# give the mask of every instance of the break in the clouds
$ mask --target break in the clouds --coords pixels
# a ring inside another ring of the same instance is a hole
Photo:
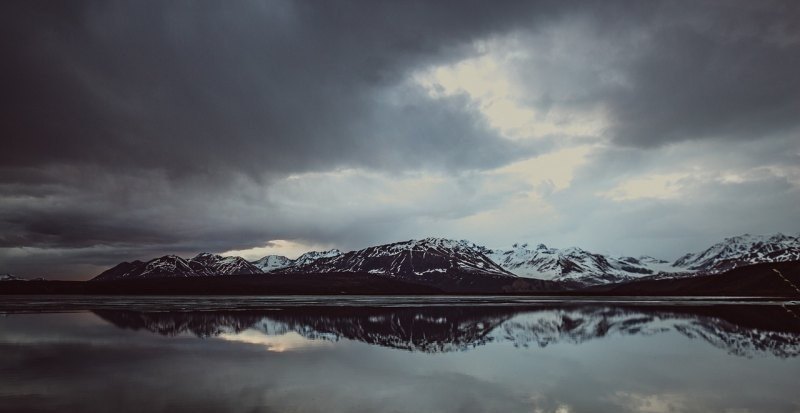
[[[456,237],[499,246],[523,240],[669,258],[729,234],[800,231],[800,64],[800,5],[793,1],[591,2],[398,2],[364,1],[306,2],[253,0],[232,2],[9,1],[0,5],[2,110],[0,164],[0,271],[24,275],[85,278],[118,261],[174,253],[218,252],[298,254],[305,248],[355,248],[382,242],[428,236]]]

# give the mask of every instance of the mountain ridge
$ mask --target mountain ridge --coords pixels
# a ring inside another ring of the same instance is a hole
[[[769,235],[755,235],[745,234],[727,238],[703,250],[686,254],[672,262],[648,256],[633,257],[629,256],[617,257],[596,253],[577,247],[558,249],[539,244],[532,248],[527,244],[513,244],[512,249],[492,249],[468,241],[432,237],[373,246],[353,251],[343,252],[337,249],[307,252],[295,259],[277,255],[268,255],[252,262],[240,257],[201,253],[187,260],[172,254],[146,261],[123,262],[101,273],[94,280],[170,277],[192,277],[220,275],[267,274],[290,276],[301,274],[350,273],[367,274],[435,285],[441,279],[457,282],[476,277],[488,279],[521,279],[529,282],[552,281],[581,286],[612,284],[641,280],[667,278],[683,278],[724,272],[738,267],[766,262],[783,262],[800,260],[800,237],[778,233]]]

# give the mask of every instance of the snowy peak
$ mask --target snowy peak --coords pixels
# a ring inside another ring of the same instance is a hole
[[[641,256],[637,258],[631,257],[622,257],[618,259],[621,261],[626,262],[631,264],[642,265],[655,264],[659,265],[664,264],[669,264],[669,261],[664,260],[644,255],[646,256]]]
[[[724,272],[741,266],[767,262],[779,262],[800,260],[800,237],[791,236],[778,233],[771,235],[755,235],[747,234],[727,238],[703,251],[687,254],[677,260],[673,265],[692,271],[711,274]]]
[[[92,280],[109,280],[143,278],[180,277],[190,277],[224,275],[255,274],[262,273],[260,269],[240,257],[228,257],[207,253],[202,253],[188,260],[175,255],[167,255],[144,262],[140,261],[124,262],[98,275]]]
[[[270,272],[287,267],[293,264],[294,261],[284,256],[276,255],[269,255],[257,260],[250,263],[252,264],[263,272],[267,273]]]
[[[223,256],[207,253],[201,253],[190,260],[190,266],[199,273],[205,273],[213,275],[227,275],[250,274],[263,272],[258,268],[243,258],[236,256]]]
[[[160,274],[165,273],[187,275],[193,273],[194,271],[189,263],[189,261],[175,255],[167,255],[147,262],[144,266],[143,274]]]
[[[420,240],[412,240],[370,247],[360,250],[320,259],[309,264],[290,268],[285,271],[290,272],[325,273],[335,272],[350,273],[368,273],[416,280],[436,275],[453,275],[462,274],[513,277],[510,273],[502,268],[468,242],[437,238],[427,238]]]
[[[24,278],[19,277],[9,273],[4,273],[6,274],[0,274],[0,281],[26,281],[26,279]]]
[[[343,254],[340,250],[336,249],[332,249],[325,251],[314,251],[308,252],[303,254],[295,260],[294,259],[293,265],[300,266],[308,264],[322,258],[329,258],[338,256]]]
[[[412,240],[382,245],[374,247],[370,247],[386,254],[395,254],[401,252],[428,252],[426,251],[441,253],[455,252],[468,253],[476,250],[476,245],[465,240],[454,240],[450,239],[429,237],[421,240]]]
[[[286,268],[303,266],[323,258],[330,258],[338,256],[342,254],[341,250],[335,249],[324,251],[311,251],[303,254],[296,259],[292,260],[284,256],[274,255],[269,255],[255,261],[251,262],[255,267],[266,273],[275,271]]]
[[[587,285],[611,283],[631,280],[672,270],[668,262],[650,257],[642,257],[638,258],[628,257],[616,258],[590,252],[578,247],[573,247],[562,249],[550,248],[543,244],[538,244],[534,249],[530,249],[527,243],[516,243],[508,250],[483,248],[487,255],[505,269],[521,277],[560,281],[572,281]]]

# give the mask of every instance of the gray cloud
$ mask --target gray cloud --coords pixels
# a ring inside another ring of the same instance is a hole
[[[207,2],[185,3],[109,2],[73,4],[69,11],[43,9],[36,3],[9,4],[5,17],[7,69],[4,85],[4,111],[13,113],[3,128],[15,141],[0,157],[4,166],[37,166],[55,163],[101,164],[112,169],[149,168],[165,170],[172,176],[233,170],[258,177],[266,174],[325,169],[343,165],[392,167],[479,168],[498,165],[515,157],[518,149],[476,121],[463,101],[433,109],[416,95],[409,102],[390,102],[384,91],[403,82],[408,70],[468,53],[471,41],[514,23],[516,5],[449,8],[432,4],[402,5],[392,2],[297,3],[280,1],[221,3]],[[478,155],[466,153],[453,163],[443,149],[470,144]],[[446,124],[450,127],[419,131],[413,125]]]
[[[525,85],[529,104],[544,112],[554,109],[577,110],[600,107],[607,113],[609,125],[604,134],[618,144],[646,148],[659,147],[673,142],[708,139],[732,140],[765,139],[788,132],[799,133],[800,121],[796,115],[800,109],[800,80],[795,74],[800,65],[800,4],[785,1],[748,2],[700,2],[605,3],[599,7],[578,7],[561,18],[543,24],[540,30],[519,34],[530,46],[530,55],[514,72],[518,81]]]
[[[707,138],[730,139],[759,139],[790,130],[797,132],[800,122],[796,116],[800,107],[800,79],[794,74],[800,66],[800,5],[792,2],[755,4],[735,3],[701,7],[690,15],[680,14],[657,19],[626,70],[630,84],[609,101],[615,123],[611,131],[621,143],[650,146],[676,141]]]

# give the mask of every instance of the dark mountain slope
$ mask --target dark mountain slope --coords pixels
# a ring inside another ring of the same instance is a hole
[[[792,297],[800,299],[800,292],[796,291],[795,286],[800,287],[800,260],[791,262],[765,263],[740,267],[724,273],[699,276],[688,278],[680,278],[653,280],[643,280],[620,284],[587,288],[585,292],[613,295],[623,295],[628,296],[639,295],[690,296],[761,296]],[[780,272],[783,276],[779,275],[776,270]]]

